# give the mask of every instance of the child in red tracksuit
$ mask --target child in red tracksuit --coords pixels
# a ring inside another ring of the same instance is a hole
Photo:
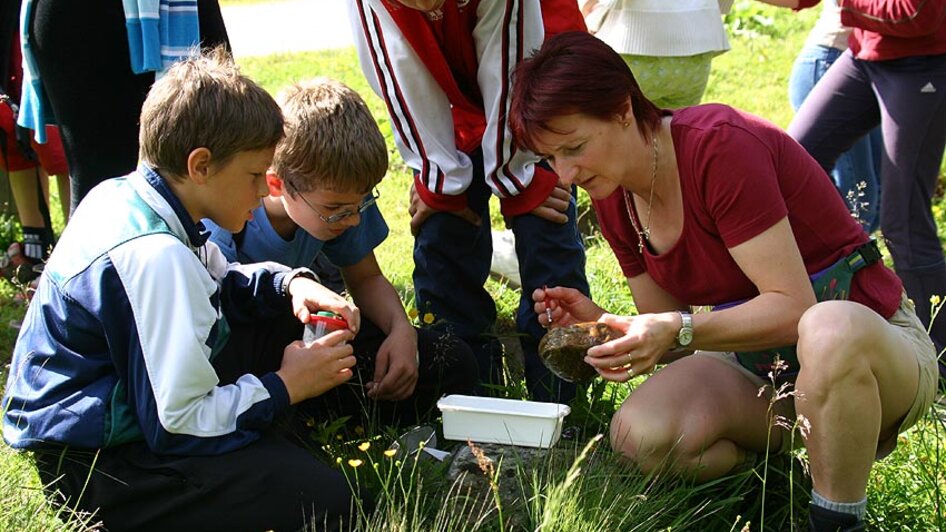
[[[551,376],[536,355],[537,342],[544,332],[535,317],[529,293],[547,284],[575,286],[587,293],[584,249],[576,227],[575,205],[571,190],[558,184],[558,176],[533,153],[514,148],[506,119],[511,85],[510,74],[518,62],[540,46],[546,36],[564,31],[585,29],[576,1],[572,0],[358,0],[351,2],[351,20],[362,68],[372,87],[386,102],[399,153],[415,173],[411,206],[415,267],[413,280],[418,307],[437,316],[438,322],[466,340],[477,354],[482,380],[498,380],[497,343],[491,334],[496,315],[495,303],[483,286],[488,275],[492,251],[488,205],[490,194],[498,195],[507,225],[513,230],[523,286],[517,318],[525,355],[527,385],[535,399],[567,401],[574,395],[574,387]]]

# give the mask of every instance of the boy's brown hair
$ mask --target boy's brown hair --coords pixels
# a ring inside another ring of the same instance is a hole
[[[363,99],[354,91],[340,82],[326,78],[317,78],[290,86],[278,96],[286,121],[286,135],[277,146],[272,171],[288,185],[289,193],[303,193],[318,188],[341,192],[367,193],[382,180],[387,170],[388,158],[386,144],[376,123]]]
[[[139,140],[141,161],[154,167],[166,177],[186,176],[188,155],[196,148],[204,147],[210,150],[215,165],[225,164],[239,152],[274,147],[283,136],[283,119],[278,105],[266,91],[241,73],[224,46],[201,54],[197,53],[173,66],[152,87],[143,105],[140,120]]]

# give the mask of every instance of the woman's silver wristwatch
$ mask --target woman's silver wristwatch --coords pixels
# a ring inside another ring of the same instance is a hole
[[[681,326],[677,334],[674,348],[686,348],[691,344],[693,337],[693,333],[692,314],[688,312],[680,311],[678,313],[681,318]]]

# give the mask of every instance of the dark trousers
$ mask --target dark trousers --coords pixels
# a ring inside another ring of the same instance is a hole
[[[916,302],[917,313],[926,326],[931,322],[930,296],[946,296],[946,264],[931,209],[931,202],[936,185],[946,143],[946,55],[913,57],[879,62],[857,60],[848,50],[837,60],[808,96],[789,128],[789,133],[827,170],[832,168],[837,157],[878,124],[882,127],[884,149],[881,168],[882,197],[880,225],[898,273],[910,298]],[[931,329],[931,335],[940,350],[946,345],[946,313],[940,313]]]
[[[138,159],[138,122],[143,102],[154,80],[154,73],[134,74],[130,68],[129,49],[122,3],[111,0],[36,0],[30,25],[31,43],[46,92],[59,126],[71,173],[71,198],[73,210],[90,189],[105,179],[124,175],[134,170]],[[217,0],[198,0],[200,30],[203,46],[208,47],[229,43]]]
[[[340,472],[318,461],[305,450],[272,433],[267,433],[259,440],[239,450],[215,456],[159,456],[150,451],[144,443],[133,443],[99,451],[55,450],[36,452],[35,457],[42,483],[56,492],[53,498],[83,512],[96,512],[90,523],[102,521],[108,531],[231,531],[298,530],[310,522],[319,530],[343,530],[348,528],[352,498],[348,482]]]
[[[502,351],[492,332],[497,313],[494,301],[484,287],[491,266],[492,246],[488,204],[491,194],[483,177],[482,155],[478,152],[471,155],[475,169],[472,183],[467,191],[469,207],[482,218],[482,224],[477,227],[449,213],[437,213],[428,218],[415,238],[414,253],[415,268],[413,275],[416,301],[420,311],[433,313],[443,328],[451,330],[471,346],[479,364],[481,381],[496,383],[502,362],[498,359]],[[567,212],[569,220],[566,224],[553,223],[531,214],[520,215],[511,220],[511,228],[514,233],[522,286],[516,324],[525,357],[526,381],[532,396],[535,400],[568,402],[575,396],[575,385],[558,379],[545,368],[537,354],[538,341],[545,333],[533,309],[532,291],[543,286],[569,286],[590,294],[585,275],[585,251],[576,223],[576,206],[573,198]]]
[[[239,450],[215,456],[166,456],[154,454],[143,441],[95,451],[58,450],[36,453],[36,460],[42,482],[54,493],[52,497],[75,509],[96,514],[94,521],[102,520],[108,530],[247,530],[297,530],[309,523],[327,530],[346,529],[351,513],[351,488],[341,473],[316,459],[312,454],[270,429],[259,440]],[[278,368],[285,345],[301,335],[301,324],[287,313],[288,319],[261,321],[253,326],[234,326],[230,340],[213,361],[222,385],[232,383],[246,373],[261,374]]]

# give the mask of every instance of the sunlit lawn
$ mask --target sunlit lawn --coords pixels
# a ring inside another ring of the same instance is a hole
[[[501,479],[519,485],[527,500],[524,509],[506,509],[504,519],[515,513],[514,523],[523,529],[562,530],[742,530],[787,530],[803,515],[809,483],[800,472],[800,460],[785,458],[773,461],[763,485],[764,467],[699,488],[672,479],[646,477],[617,462],[607,448],[607,440],[593,444],[588,456],[580,457],[581,451],[597,432],[605,432],[610,413],[629,390],[600,382],[593,387],[588,399],[576,405],[571,423],[585,427],[580,441],[563,442],[555,455],[528,469],[519,469],[515,479]],[[365,530],[508,530],[495,506],[480,507],[461,497],[443,501],[452,488],[443,481],[443,467],[394,462],[380,452],[392,441],[392,431],[353,422],[347,426],[317,428],[315,437],[328,445],[314,444],[319,454],[338,461],[351,479],[383,493],[380,509],[361,524]],[[763,116],[784,127],[792,117],[785,93],[790,64],[817,10],[797,14],[737,1],[737,17],[732,17],[733,50],[717,58],[705,101],[724,102]],[[412,303],[411,266],[412,239],[408,230],[407,191],[411,179],[394,149],[384,105],[368,90],[353,50],[346,50],[278,55],[240,60],[245,71],[274,93],[294,81],[319,75],[339,78],[365,96],[388,141],[393,166],[381,186],[380,206],[392,231],[377,251],[380,264],[410,307]],[[873,470],[870,488],[870,523],[873,530],[929,530],[946,528],[946,429],[931,416],[916,430],[902,436],[898,450]],[[26,458],[0,445],[0,530],[73,530],[81,527],[59,524],[37,490],[38,481]],[[596,301],[613,312],[633,312],[633,307],[613,255],[598,235],[588,237],[588,275]],[[7,285],[0,294],[0,359],[7,359],[15,334],[5,323],[22,315],[22,306],[13,301],[13,289]],[[489,287],[500,305],[499,333],[508,332],[519,294],[502,283],[490,281]],[[367,440],[372,446],[365,452],[356,447]],[[224,0],[223,4],[244,3],[256,0]],[[786,481],[790,471],[799,479],[795,483]],[[356,470],[348,462],[357,459],[363,462]]]

